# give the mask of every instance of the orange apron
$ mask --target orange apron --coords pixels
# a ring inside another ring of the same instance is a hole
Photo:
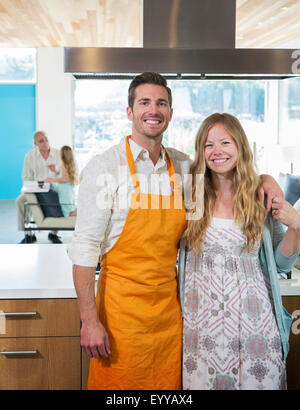
[[[129,135],[126,139],[126,155],[135,188],[131,198],[130,208],[120,237],[111,249],[103,256],[98,283],[96,301],[100,320],[108,332],[112,354],[107,358],[91,359],[88,385],[88,389],[115,390],[146,390],[181,389],[182,323],[177,289],[176,270],[177,245],[186,223],[184,206],[179,187],[176,182],[174,167],[166,151],[166,156],[172,189],[172,196],[141,194],[132,153],[130,149]]]

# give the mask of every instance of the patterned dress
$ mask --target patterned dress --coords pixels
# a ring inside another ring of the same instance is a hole
[[[246,241],[245,236],[233,220],[214,218],[207,232],[205,242],[201,254],[195,255],[192,251],[187,254],[184,301],[183,368],[183,388],[187,390],[194,389],[200,390],[261,389],[286,389],[286,374],[280,337],[273,309],[270,286],[265,277],[259,259],[260,243],[249,254],[244,248]]]

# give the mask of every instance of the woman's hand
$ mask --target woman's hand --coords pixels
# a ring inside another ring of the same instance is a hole
[[[292,229],[299,230],[300,232],[300,215],[294,207],[288,202],[283,199],[281,199],[277,197],[275,197],[272,201],[272,215],[273,217],[281,222],[288,227]]]
[[[54,164],[50,164],[49,166],[48,164],[48,167],[52,172],[57,173],[59,172],[59,168]]]
[[[46,183],[51,183],[53,179],[54,178],[48,178],[43,181]]]

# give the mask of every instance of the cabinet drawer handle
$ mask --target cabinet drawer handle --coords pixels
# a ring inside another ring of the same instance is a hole
[[[37,350],[33,350],[31,351],[1,351],[0,354],[3,355],[35,355],[39,352]]]
[[[0,312],[0,316],[1,314],[4,315],[6,317],[16,316],[23,317],[32,316],[36,316],[37,314],[37,312],[35,311],[33,312]]]

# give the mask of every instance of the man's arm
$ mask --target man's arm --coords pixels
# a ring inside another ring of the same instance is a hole
[[[75,230],[71,243],[68,246],[68,253],[73,265],[73,278],[79,304],[80,315],[82,323],[81,334],[81,344],[89,357],[95,357],[106,356],[109,352],[109,345],[107,333],[103,326],[100,322],[98,316],[95,299],[95,279],[96,267],[100,252],[101,244],[105,241],[107,228],[111,218],[113,198],[112,184],[108,184],[103,170],[106,166],[105,160],[101,157],[95,157],[86,167],[83,171],[80,185],[78,193],[77,216]],[[107,199],[104,203],[104,198]]]
[[[280,247],[281,252],[287,257],[290,257],[296,253],[300,251],[300,215],[292,205],[286,201],[274,197],[272,204],[272,212],[273,218],[279,221],[288,227],[281,242]]]
[[[25,157],[24,162],[22,174],[22,177],[23,181],[33,181],[34,179],[33,171],[32,166],[32,157],[31,159],[28,152]]]
[[[48,168],[54,173],[59,174],[60,170],[60,169],[57,165],[53,164],[49,164],[51,165],[48,165]]]
[[[77,294],[82,325],[81,330],[81,345],[89,357],[99,358],[99,357],[103,356],[107,357],[110,353],[110,347],[108,335],[105,329],[99,320],[97,310],[95,299],[95,275],[96,267],[86,267],[75,265],[73,267],[73,275],[74,283]]]
[[[269,175],[265,174],[264,173],[261,177],[262,188],[261,189],[261,199],[263,203],[264,201],[264,195],[267,195],[267,211],[268,213],[271,209],[273,199],[276,197],[283,200],[284,199],[284,195],[282,190],[279,185],[273,177]]]
[[[51,164],[48,165],[48,167],[51,171],[52,172],[56,174],[56,176],[57,178],[61,170],[62,161],[61,160],[60,151],[57,149],[50,147],[50,152]]]
[[[68,182],[70,180],[69,175],[63,163],[61,168],[62,172],[62,176],[58,178],[50,178],[52,177],[45,179],[44,183],[45,182],[61,183]],[[52,167],[52,165],[47,166],[52,170],[50,167]],[[54,167],[56,166],[54,165],[53,165]],[[53,172],[55,172],[54,170]]]

